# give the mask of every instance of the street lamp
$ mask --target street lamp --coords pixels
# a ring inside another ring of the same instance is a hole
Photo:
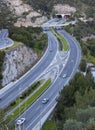
[[[9,130],[7,126],[8,125],[5,125],[6,129]]]

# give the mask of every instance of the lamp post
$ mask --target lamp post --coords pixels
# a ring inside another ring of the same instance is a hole
[[[40,130],[42,129],[42,124],[41,124],[41,116],[42,116],[42,112],[41,112],[42,104],[40,103]],[[41,101],[40,101],[41,102]]]
[[[19,86],[19,117],[20,115],[20,92],[21,88]],[[21,130],[21,125],[19,124],[18,126],[19,130]]]
[[[9,130],[7,126],[8,125],[5,125],[6,129]]]

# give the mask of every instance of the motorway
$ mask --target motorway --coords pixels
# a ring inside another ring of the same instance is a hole
[[[58,30],[58,31],[61,35],[65,37],[70,47],[70,53],[69,58],[65,67],[62,71],[58,76],[55,82],[51,84],[51,85],[43,95],[41,96],[40,97],[37,101],[28,108],[20,117],[25,117],[26,119],[25,124],[24,122],[23,126],[24,129],[22,130],[31,130],[35,127],[38,122],[40,122],[40,126],[39,130],[41,127],[41,120],[44,115],[56,104],[56,100],[55,100],[62,88],[67,84],[68,84],[69,80],[72,79],[78,68],[81,58],[81,50],[79,45],[75,39],[67,33],[66,32],[62,30]],[[45,99],[45,97],[49,98],[49,102],[46,104],[42,104],[42,102],[41,102],[44,97]],[[68,76],[64,78],[62,77],[65,74]],[[49,33],[51,33],[50,31]],[[18,128],[16,129],[18,130]]]
[[[0,99],[1,97],[0,104],[0,108],[2,108],[6,107],[9,103],[17,97],[24,91],[33,83],[35,82],[33,81],[36,81],[46,68],[47,68],[54,58],[58,50],[58,43],[55,36],[51,33],[47,31],[48,39],[48,46],[45,54],[37,65],[32,69],[31,70],[31,71],[24,76],[15,84],[9,89],[3,93],[0,93]],[[51,48],[54,51],[50,52]]]

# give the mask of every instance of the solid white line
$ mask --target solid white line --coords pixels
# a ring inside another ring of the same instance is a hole
[[[80,59],[81,54],[81,52],[79,51],[77,51],[77,57],[80,57],[79,58],[79,59],[77,58],[76,63],[74,67],[70,77],[69,77],[64,85],[65,86],[69,81],[74,73],[75,69],[79,63],[81,58]],[[26,129],[26,130],[36,121],[38,117],[36,117],[36,118]],[[77,41],[73,40],[73,39],[73,37],[72,39],[74,42],[75,45],[77,49],[78,50],[78,46],[75,42]],[[51,105],[53,103],[51,102],[49,105]],[[45,108],[44,110],[45,112],[47,108]],[[56,95],[53,99],[55,100]],[[40,117],[42,113],[38,116]],[[52,86],[54,84],[53,82]],[[45,93],[44,92],[44,94],[45,94]]]
[[[21,77],[20,77],[18,81],[17,79],[14,83],[13,81],[11,86],[10,84],[9,84],[0,90],[0,96],[2,94],[12,87],[13,87],[14,84],[15,85],[17,83],[28,74],[41,62],[44,58],[45,57],[47,52],[48,52],[49,48],[50,45],[48,43],[48,46],[44,54],[40,60],[27,72]]]

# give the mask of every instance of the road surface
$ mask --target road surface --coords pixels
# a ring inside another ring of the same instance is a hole
[[[21,115],[21,117],[25,117],[26,119],[25,123],[23,125],[24,130],[31,130],[35,127],[38,122],[40,122],[39,129],[41,128],[41,120],[43,116],[45,116],[46,113],[56,104],[56,100],[55,100],[58,95],[59,95],[59,91],[65,86],[74,75],[76,72],[78,68],[80,62],[81,56],[81,52],[80,47],[76,40],[71,36],[69,34],[62,30],[57,31],[64,36],[68,42],[70,47],[70,53],[68,61],[65,67],[61,73],[58,77],[56,81],[52,84],[42,96],[32,105]],[[47,104],[42,104],[42,99],[44,99],[45,98],[49,98],[49,102],[45,103]],[[66,76],[64,79],[63,76],[65,73],[66,75]],[[18,126],[17,129],[18,130]]]
[[[4,108],[5,107],[12,101],[20,95],[18,94],[20,94],[24,91],[33,83],[34,83],[34,80],[35,82],[46,68],[47,68],[54,58],[58,50],[58,43],[55,36],[51,33],[47,31],[48,39],[48,47],[46,53],[39,63],[28,73],[23,77],[19,80],[18,81],[18,82],[9,89],[2,94],[0,94],[0,99],[1,97],[0,104],[0,108]],[[50,51],[52,48],[52,52]]]

